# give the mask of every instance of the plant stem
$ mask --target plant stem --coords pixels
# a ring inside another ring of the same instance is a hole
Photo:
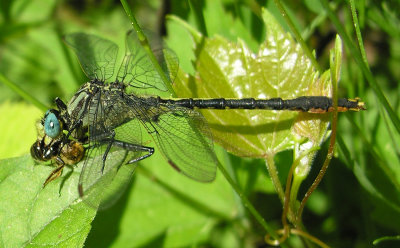
[[[126,0],[121,0],[121,3],[127,15],[130,20],[133,27],[137,34],[139,40],[144,49],[149,57],[149,58],[164,84],[168,89],[168,90],[172,95],[172,97],[176,97],[176,95],[172,87],[172,85],[170,81],[166,75],[165,74],[151,49],[150,45],[147,38],[138,24]]]
[[[270,175],[272,182],[279,197],[282,203],[286,202],[285,201],[285,196],[282,185],[281,185],[276,168],[274,161],[274,157],[271,153],[270,155],[268,155],[266,159],[266,163],[267,169]]]
[[[334,24],[338,32],[346,45],[350,51],[352,55],[351,57],[355,60],[358,65],[366,78],[369,85],[373,90],[381,103],[384,107],[387,112],[397,131],[400,133],[400,119],[391,106],[385,96],[380,87],[377,83],[371,72],[357,49],[352,42],[350,38],[347,34],[343,26],[340,22],[335,13],[331,9],[327,0],[322,0],[320,1],[327,12],[329,17]]]
[[[283,6],[279,0],[273,0],[280,11],[282,16],[285,20],[290,29],[295,37],[297,41],[300,45],[307,56],[311,61],[311,62],[315,68],[318,72],[322,73],[322,70],[320,66],[316,60],[315,57],[310,50],[297,29],[291,20]]]
[[[355,5],[354,0],[349,0],[351,12],[353,19],[353,23],[356,33],[360,52],[364,61],[364,64],[369,68],[364,46],[363,45],[363,41],[361,33],[359,26],[360,26],[355,8]]]
[[[48,107],[39,101],[14,83],[8,80],[4,75],[0,73],[0,81],[4,84],[10,88],[27,101],[30,102],[44,112],[50,108]]]
[[[217,166],[225,178],[240,198],[242,200],[243,204],[249,211],[259,223],[274,239],[278,239],[279,238],[275,231],[272,227],[268,225],[264,219],[258,212],[251,203],[240,188],[233,180],[223,166],[219,163],[217,163]],[[280,244],[283,245],[285,244]]]

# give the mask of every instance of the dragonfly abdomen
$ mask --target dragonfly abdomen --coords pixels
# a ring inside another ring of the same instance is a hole
[[[333,104],[331,98],[323,96],[305,96],[286,100],[281,98],[261,99],[248,98],[238,99],[227,99],[223,98],[207,99],[195,99],[191,98],[181,99],[163,99],[158,97],[154,99],[158,102],[157,103],[184,107],[192,109],[196,108],[201,109],[256,109],[279,110],[287,110],[307,112],[318,113],[330,112],[333,111]],[[338,111],[342,112],[350,110],[355,111],[364,109],[364,103],[357,100],[359,99],[347,99],[343,98],[338,100]]]

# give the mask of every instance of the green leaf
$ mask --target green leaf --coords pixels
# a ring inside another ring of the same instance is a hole
[[[166,163],[163,157],[158,153],[140,163],[135,179],[128,193],[114,206],[99,214],[93,223],[93,229],[88,238],[87,246],[96,247],[104,245],[104,240],[113,244],[114,247],[124,247],[128,244],[134,247],[142,246],[171,247],[181,247],[206,241],[216,224],[221,220],[226,220],[236,217],[237,212],[233,194],[230,187],[221,175],[217,174],[216,180],[210,184],[196,182],[178,173]],[[118,232],[110,232],[110,223],[119,227]]]
[[[141,172],[130,189],[116,205],[101,213],[94,225],[94,229],[89,239],[89,246],[100,246],[105,238],[117,246],[126,247],[126,243],[136,246],[144,244],[159,237],[165,245],[170,247],[183,246],[207,240],[213,228],[219,220],[234,218],[237,212],[232,191],[226,181],[219,175],[213,184],[202,184],[189,179],[178,173],[166,163],[159,153],[146,160],[141,166],[152,171],[145,174]],[[96,214],[96,209],[90,206],[79,198],[77,187],[82,162],[78,164],[72,169],[64,168],[63,176],[51,182],[43,190],[43,183],[54,167],[41,164],[36,165],[28,155],[20,158],[0,160],[0,221],[1,247],[20,247],[24,245],[31,247],[82,247],[91,228],[92,222]],[[117,236],[109,230],[111,221],[120,223],[120,228]]]
[[[79,173],[68,171],[63,171],[67,174],[72,173],[64,185],[60,191],[60,185],[64,180],[57,180],[43,188],[43,183],[53,168],[49,166],[34,166],[33,160],[28,156],[18,158],[10,159],[0,161],[0,221],[2,224],[0,228],[2,247],[21,247],[25,245],[29,247],[52,247],[56,246],[71,247],[81,247],[90,229],[90,224],[97,212],[79,200],[77,188],[77,182],[79,177]]]
[[[217,97],[234,98],[240,98],[253,97],[263,99],[278,97],[285,99],[294,98],[298,96],[308,95],[309,90],[318,82],[317,74],[313,68],[310,61],[303,53],[301,49],[268,12],[264,11],[263,15],[265,24],[267,28],[266,41],[261,45],[257,54],[253,54],[249,48],[240,40],[236,43],[230,42],[219,36],[212,38],[197,39],[197,35],[190,29],[196,42],[198,55],[196,62],[197,74],[190,77],[181,73],[175,85],[176,94],[182,97],[192,97],[213,98]],[[299,113],[287,111],[241,110],[220,111],[203,110],[203,114],[207,119],[212,130],[215,141],[231,152],[239,156],[264,157],[269,154],[275,154],[292,146],[296,141],[291,132],[292,127]]]

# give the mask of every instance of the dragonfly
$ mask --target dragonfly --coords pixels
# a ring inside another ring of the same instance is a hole
[[[78,192],[81,197],[89,193],[108,172],[111,177],[123,166],[132,165],[155,154],[154,148],[146,145],[142,138],[143,129],[150,135],[171,167],[190,178],[202,182],[212,182],[216,175],[217,159],[214,150],[211,132],[205,119],[197,109],[249,109],[282,110],[322,113],[333,111],[333,100],[325,96],[304,96],[292,99],[283,99],[279,98],[265,99],[246,98],[242,99],[227,99],[223,98],[207,99],[190,98],[178,99],[159,97],[169,90],[133,31],[128,31],[126,38],[126,51],[114,80],[110,80],[114,76],[118,47],[113,41],[83,33],[73,33],[64,37],[65,43],[72,48],[78,59],[83,71],[90,80],[82,85],[67,104],[58,98],[54,99],[57,109],[49,109],[37,124],[38,138],[31,147],[31,155],[36,161],[54,161],[56,167],[44,182],[44,186],[61,176],[64,166],[84,161],[78,184]],[[175,54],[166,48],[156,53],[165,77],[172,83],[177,73],[178,63]],[[364,104],[359,99],[338,99],[338,111],[358,111],[364,109]],[[127,178],[133,173],[135,166],[131,166]],[[154,95],[143,94],[150,90]]]

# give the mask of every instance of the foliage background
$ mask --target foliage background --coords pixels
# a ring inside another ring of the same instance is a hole
[[[304,223],[310,233],[334,247],[366,247],[379,238],[398,235],[400,230],[400,200],[399,127],[394,119],[388,116],[380,98],[354,58],[359,55],[353,53],[345,43],[345,53],[339,90],[339,97],[360,97],[366,102],[368,110],[361,113],[347,113],[339,116],[337,157],[333,161],[321,185],[311,198],[304,214]],[[249,214],[219,173],[214,184],[202,184],[190,181],[169,168],[160,156],[156,155],[140,164],[131,186],[115,206],[97,215],[85,244],[89,247],[149,247],[166,246],[263,247],[265,233]],[[0,32],[0,73],[46,105],[51,106],[56,95],[67,101],[85,79],[75,59],[61,41],[62,35],[73,31],[94,33],[112,40],[122,48],[126,30],[131,28],[128,19],[119,2],[109,1],[18,1],[1,1]],[[165,14],[173,14],[185,20],[210,37],[217,33],[236,43],[239,36],[254,51],[263,40],[266,29],[258,15],[264,6],[287,28],[285,21],[272,1],[132,1],[129,3],[142,27],[167,37],[168,46],[177,53],[184,72],[193,73],[192,61],[194,57],[191,41],[187,34],[175,24],[165,20]],[[398,116],[399,111],[400,45],[399,19],[400,7],[396,1],[359,1],[356,6],[369,66],[373,76]],[[34,168],[28,155],[30,146],[36,138],[34,122],[42,116],[42,112],[4,85],[0,85],[0,158],[7,158],[26,155],[17,159],[2,160],[0,164],[0,222],[4,224],[12,212],[6,202],[19,197],[1,186],[10,174],[10,166]],[[282,206],[269,179],[263,161],[234,157],[217,148],[219,158],[235,176],[244,191],[267,222],[279,228]],[[318,1],[284,1],[290,16],[310,48],[315,50],[321,68],[328,68],[329,55],[338,27],[328,16],[326,8],[321,6]],[[332,1],[330,6],[355,45],[357,42],[348,2]],[[276,158],[281,181],[285,182],[292,156],[290,152],[285,152]],[[38,235],[26,240],[32,246],[58,244],[51,237]],[[316,158],[313,169],[303,189],[312,182],[326,154],[324,148]],[[72,225],[59,227],[54,233],[77,233]],[[389,247],[397,243],[396,239],[382,241],[376,246]],[[43,172],[43,181],[52,168],[37,165]],[[291,238],[289,244],[294,247],[301,244],[298,238]],[[209,20],[206,25],[195,18],[200,14]],[[2,245],[6,244],[5,229],[1,229]],[[76,241],[76,246],[82,246],[84,238]],[[10,242],[13,246],[18,247],[19,242]]]

